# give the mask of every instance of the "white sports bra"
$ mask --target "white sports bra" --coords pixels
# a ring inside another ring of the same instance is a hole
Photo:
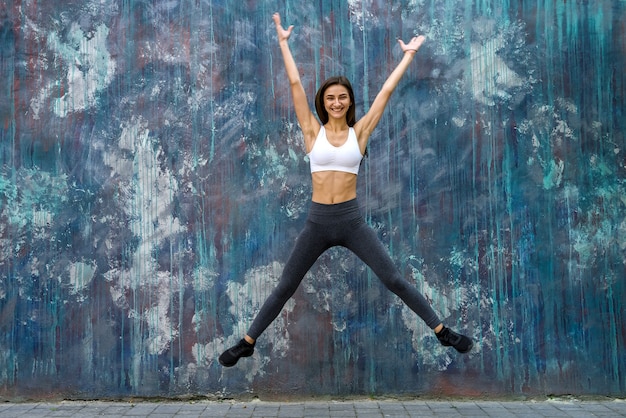
[[[315,141],[314,145],[311,151],[307,154],[309,158],[311,173],[322,171],[338,171],[358,174],[362,156],[354,129],[350,126],[348,137],[345,143],[338,147],[331,144],[328,140],[326,135],[324,126],[322,126]]]

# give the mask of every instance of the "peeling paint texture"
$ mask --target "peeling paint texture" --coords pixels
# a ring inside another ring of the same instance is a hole
[[[626,76],[626,1],[418,0],[277,1],[11,0],[0,2],[0,399],[237,396],[279,397],[401,395],[427,396],[626,395]],[[259,340],[254,356],[227,370],[216,362],[218,355],[242,336],[277,281],[309,208],[310,174],[271,17],[276,10],[294,30],[290,43],[311,103],[317,86],[330,75],[347,75],[356,90],[357,117],[363,114],[402,54],[395,40],[423,33],[428,38],[400,83],[370,143],[357,189],[364,213],[408,281],[420,289],[447,324],[476,340],[474,351],[464,356],[439,345],[432,332],[385,287],[360,260],[343,248],[332,248],[319,259],[280,315]]]

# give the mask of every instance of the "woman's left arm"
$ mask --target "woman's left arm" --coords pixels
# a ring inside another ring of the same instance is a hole
[[[402,40],[398,40],[404,54],[402,59],[386,80],[367,113],[356,123],[354,127],[362,150],[364,150],[371,133],[377,125],[393,92],[412,61],[415,54],[425,40],[425,36],[418,36],[412,38],[410,42],[406,45]]]

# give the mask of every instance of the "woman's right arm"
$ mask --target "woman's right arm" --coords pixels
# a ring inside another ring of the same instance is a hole
[[[294,27],[290,25],[288,29],[284,29],[281,24],[280,15],[276,12],[273,17],[277,32],[279,44],[283,58],[286,71],[290,85],[297,119],[304,135],[306,150],[307,154],[311,150],[314,141],[320,129],[320,125],[311,110],[304,90],[296,64],[289,47],[288,40]]]

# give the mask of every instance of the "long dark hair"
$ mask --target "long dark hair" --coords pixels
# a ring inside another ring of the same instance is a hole
[[[315,99],[315,105],[316,111],[320,120],[323,125],[327,123],[329,119],[329,117],[324,105],[324,96],[325,92],[330,86],[337,85],[344,86],[348,91],[351,104],[346,115],[346,122],[351,128],[356,122],[354,93],[350,82],[345,76],[335,76],[329,78],[323,82],[322,86],[317,91]]]

